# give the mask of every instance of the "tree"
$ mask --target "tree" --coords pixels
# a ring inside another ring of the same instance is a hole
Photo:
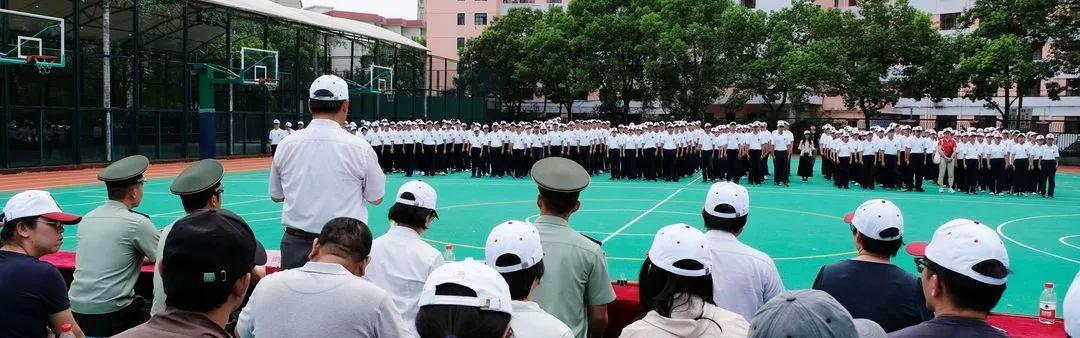
[[[1046,59],[1042,56],[1044,47],[1053,35],[1054,24],[1051,18],[1058,7],[1058,0],[979,0],[962,14],[961,23],[967,27],[977,25],[962,40],[965,47],[965,54],[960,61],[961,69],[967,77],[970,84],[964,96],[973,101],[983,101],[985,107],[996,110],[1004,126],[1009,126],[1012,119],[1014,103],[1017,111],[1021,111],[1026,90],[1033,85],[1038,86],[1042,80],[1053,77],[1061,65],[1061,61],[1054,58]],[[1059,88],[1051,87],[1051,97],[1055,97]]]
[[[559,7],[551,7],[536,24],[532,35],[526,40],[525,49],[525,60],[520,65],[519,71],[538,80],[536,94],[543,96],[564,108],[570,118],[575,100],[585,97],[587,93],[587,84],[585,80],[585,69],[572,42],[573,18]]]
[[[860,8],[858,16],[848,11],[828,10],[814,20],[813,41],[807,49],[822,73],[816,81],[821,91],[828,95],[841,95],[848,109],[858,109],[863,113],[866,124],[884,108],[895,103],[904,95],[917,95],[911,77],[916,75],[929,61],[929,57],[933,55],[930,49],[939,34],[930,25],[930,16],[915,9],[905,0],[899,0],[891,3],[884,0],[870,0],[859,3]]]
[[[543,15],[541,11],[524,8],[514,8],[505,15],[499,17],[479,36],[467,42],[466,46],[461,52],[459,76],[456,80],[456,86],[475,96],[494,97],[501,102],[505,110],[516,113],[520,112],[522,103],[526,100],[532,99],[536,90],[537,80],[529,75],[520,71],[524,67],[520,64],[526,57],[525,43],[532,34],[534,28]]]
[[[585,82],[585,89],[598,92],[601,102],[601,112],[606,113],[614,120],[621,120],[629,113],[631,101],[647,102],[652,100],[653,96],[648,90],[645,75],[645,62],[655,54],[655,47],[646,43],[646,38],[637,21],[652,11],[651,3],[656,0],[576,0],[570,2],[568,11],[575,20],[572,48],[577,51],[584,72],[582,78]]]

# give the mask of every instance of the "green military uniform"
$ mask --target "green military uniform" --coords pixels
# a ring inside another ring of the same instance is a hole
[[[218,186],[223,177],[224,171],[223,167],[219,161],[212,159],[204,159],[193,164],[180,173],[170,186],[170,190],[174,195],[183,196],[196,194]],[[153,315],[164,310],[166,297],[161,276],[159,272],[160,259],[163,252],[167,237],[175,221],[174,221],[162,229],[154,257],[156,262],[153,279],[153,300],[150,314]]]
[[[77,230],[76,266],[69,294],[72,311],[78,315],[106,315],[125,309],[136,299],[134,288],[145,256],[154,259],[154,251],[158,243],[158,232],[148,216],[129,209],[122,201],[109,200],[85,215]],[[149,165],[148,159],[140,154],[116,161],[99,173],[98,179],[109,184],[141,184],[143,174]],[[100,335],[87,330],[81,319],[80,324],[88,335]],[[113,321],[107,318],[101,319],[106,322]]]
[[[554,216],[544,215],[538,217],[534,223],[539,231],[544,252],[545,276],[534,291],[533,298],[543,310],[553,315],[572,329],[576,337],[585,337],[588,332],[588,321],[587,306],[608,304],[615,300],[615,295],[607,269],[606,255],[598,243],[573,230],[565,219]],[[537,162],[532,169],[532,176],[542,193],[578,193],[589,185],[589,175],[579,164],[561,157],[551,157]]]

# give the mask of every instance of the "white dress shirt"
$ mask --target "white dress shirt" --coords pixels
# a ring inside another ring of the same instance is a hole
[[[573,331],[565,324],[560,321],[555,317],[543,311],[537,303],[529,301],[518,301],[516,300],[511,302],[513,314],[510,324],[515,338],[570,338],[574,337]]]
[[[759,307],[770,299],[784,291],[784,287],[773,260],[767,255],[742,243],[731,233],[719,230],[710,230],[705,232],[714,271],[721,272],[712,274],[715,303],[717,307],[737,313],[750,322]]]
[[[290,136],[280,143],[270,169],[269,194],[272,198],[285,198],[281,221],[284,225],[311,233],[320,233],[324,225],[330,220],[337,217],[350,217],[368,223],[368,212],[365,201],[373,203],[380,201],[384,195],[386,178],[378,163],[378,158],[371,145],[367,142],[350,134],[335,121],[323,119],[313,119],[308,127]]]
[[[445,262],[439,251],[423,240],[415,230],[401,226],[391,226],[387,233],[377,238],[373,242],[370,257],[371,261],[366,269],[366,273],[363,278],[385,290],[392,295],[395,306],[401,313],[404,323],[414,323],[419,308],[418,303],[424,284],[431,273]],[[410,331],[415,332],[415,325],[409,325]]]

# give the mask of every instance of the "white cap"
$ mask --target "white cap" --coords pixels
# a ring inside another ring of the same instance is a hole
[[[343,101],[349,99],[348,86],[344,79],[334,75],[323,75],[314,80],[310,87],[309,94],[309,98],[313,100],[326,101]]]
[[[477,307],[483,310],[497,311],[512,314],[511,296],[507,282],[500,274],[490,267],[467,258],[463,261],[448,263],[439,267],[428,276],[419,299],[418,305],[422,307],[428,305],[451,305]],[[450,283],[460,285],[470,289],[476,293],[477,297],[441,295],[435,295],[437,286]]]
[[[658,267],[667,271],[681,276],[692,277],[698,277],[708,275],[711,271],[711,261],[705,237],[701,231],[686,224],[673,224],[660,229],[655,236],[652,244],[648,252],[649,259]],[[690,270],[674,267],[675,262],[688,259],[696,261],[702,264],[704,268],[697,270]]]
[[[492,230],[487,238],[485,249],[487,265],[501,273],[508,273],[523,270],[534,266],[543,259],[544,254],[537,228],[533,224],[521,221],[511,220],[498,225]],[[505,254],[513,254],[521,260],[520,264],[505,266],[497,266],[497,258]]]
[[[394,202],[433,210],[436,210],[436,206],[437,194],[433,187],[426,183],[420,180],[412,180],[402,185],[399,189]],[[404,193],[411,193],[413,197],[412,199],[403,198]]]
[[[856,210],[845,217],[844,221],[854,226],[859,232],[868,237],[876,240],[891,241],[901,238],[903,233],[903,225],[904,221],[900,209],[890,201],[883,199],[872,199],[861,204]],[[893,227],[899,231],[893,236],[887,236],[881,235],[884,231]]]
[[[306,124],[302,121],[298,121],[297,125],[298,124],[299,125],[303,125]]]
[[[955,219],[944,224],[937,229],[931,241],[925,248],[925,257],[940,266],[983,283],[994,285],[1005,285],[1007,277],[998,278],[984,275],[975,271],[973,267],[977,264],[989,260],[999,260],[1007,269],[1009,265],[1009,258],[1003,243],[995,231],[977,221],[965,219]]]
[[[49,192],[40,190],[28,190],[19,193],[11,197],[6,203],[3,208],[3,219],[0,219],[0,223],[22,218],[27,217],[35,217],[39,216],[66,224],[73,224],[77,223],[81,220],[81,216],[65,213],[62,211]]]
[[[1080,272],[1078,272],[1067,292],[1064,299],[1063,310],[1065,326],[1065,330],[1068,335],[1074,337],[1080,337]]]
[[[275,124],[280,124],[280,121],[278,119],[274,119],[272,123]]]
[[[290,122],[286,122],[285,125],[287,127],[292,127],[292,123]]]
[[[729,182],[719,182],[713,184],[708,191],[705,202],[704,209],[708,214],[722,218],[736,218],[744,216],[748,214],[750,206],[749,194],[746,188],[735,183]]]

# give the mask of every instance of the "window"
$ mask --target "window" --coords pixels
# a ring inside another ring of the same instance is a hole
[[[457,13],[457,25],[460,26],[464,26],[465,24],[466,13]]]
[[[561,4],[562,2],[562,0],[547,0],[547,3],[550,4]]]
[[[1080,78],[1076,78],[1072,79],[1067,79],[1066,81],[1065,96],[1080,96]]]
[[[741,4],[745,7],[751,9],[755,8],[756,6],[756,0],[740,0]]]
[[[855,0],[849,0],[848,2],[848,6],[850,7],[854,7],[857,6],[857,1]]]
[[[839,8],[840,6],[840,0],[834,0],[834,8]]]
[[[479,26],[486,26],[488,21],[487,14],[488,13],[475,13],[474,16],[474,25]]]
[[[1041,81],[1035,81],[1024,88],[1024,96],[1032,97],[1036,97],[1040,96],[1041,92]]]
[[[957,128],[957,117],[954,115],[936,115],[935,118],[935,125],[934,129],[938,130],[942,130],[946,128]]]
[[[939,26],[940,30],[953,30],[957,28],[960,13],[944,13],[939,16]]]
[[[1072,134],[1080,133],[1080,116],[1065,116],[1064,129],[1063,133],[1067,133]]]
[[[1032,60],[1041,60],[1043,57],[1042,48],[1040,45],[1040,47],[1032,51]]]
[[[460,49],[464,48],[466,44],[466,38],[462,37],[458,37],[456,41],[457,48]]]

